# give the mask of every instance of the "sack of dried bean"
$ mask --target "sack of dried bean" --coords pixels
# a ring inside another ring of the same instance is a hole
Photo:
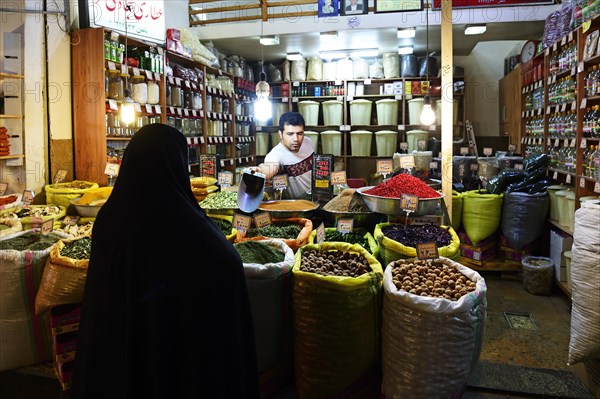
[[[299,398],[361,397],[378,397],[381,385],[378,373],[380,358],[380,314],[382,270],[380,263],[368,251],[358,244],[324,242],[321,246],[310,244],[301,248],[296,254],[292,283],[292,306],[293,310],[295,379]]]
[[[375,240],[379,243],[379,257],[383,264],[388,264],[394,260],[417,257],[416,244],[430,242],[436,242],[439,255],[452,259],[457,259],[460,255],[460,239],[452,227],[446,226],[429,226],[407,225],[387,222],[375,225],[374,236]]]
[[[242,242],[248,240],[280,239],[281,239],[295,252],[302,246],[309,242],[308,240],[313,229],[312,221],[310,219],[302,218],[272,218],[272,226],[277,227],[277,226],[296,225],[301,229],[295,238],[287,237],[288,238],[274,236],[258,235],[254,236],[251,230],[244,234],[238,231],[235,242]]]
[[[383,389],[386,399],[421,398],[449,398],[463,387],[477,362],[481,351],[486,313],[486,281],[476,272],[447,258],[440,258],[436,264],[412,259],[393,262],[386,266],[383,283],[382,347]],[[411,293],[399,287],[403,280],[399,273],[404,267],[411,281],[435,284],[433,281],[442,276],[452,276],[456,281],[445,280],[450,285],[443,291],[459,296],[452,300],[437,296],[437,291],[430,289],[432,295],[424,293]],[[457,287],[461,292],[454,292]]]
[[[71,239],[66,239],[58,241],[52,249],[46,263],[35,301],[35,311],[36,315],[42,315],[53,306],[82,302],[89,261],[89,257],[91,248],[91,237],[87,236]]]

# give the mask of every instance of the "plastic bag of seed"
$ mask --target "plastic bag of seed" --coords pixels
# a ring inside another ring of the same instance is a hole
[[[449,398],[463,387],[477,362],[481,351],[486,313],[486,281],[476,272],[450,259],[442,257],[432,262],[406,259],[389,263],[384,271],[383,288],[382,345],[383,389],[386,399],[401,398]]]
[[[47,260],[35,300],[35,309],[36,315],[42,315],[51,307],[65,304],[82,302],[91,249],[91,237],[87,236],[83,236],[73,239],[66,239],[58,241],[53,247]]]
[[[376,397],[380,391],[379,365],[380,361],[380,325],[382,270],[380,263],[364,248],[358,244],[335,242],[324,242],[321,246],[312,244],[302,247],[296,254],[292,283],[292,307],[293,311],[295,379],[299,398],[353,397]]]

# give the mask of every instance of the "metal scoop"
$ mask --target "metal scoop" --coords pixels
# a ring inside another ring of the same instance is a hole
[[[244,169],[238,189],[237,201],[239,209],[247,213],[254,212],[258,207],[262,201],[266,178],[265,174],[249,169]]]

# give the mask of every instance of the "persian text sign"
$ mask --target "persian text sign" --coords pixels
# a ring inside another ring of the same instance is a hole
[[[127,20],[127,34],[160,42],[165,41],[166,24],[165,23],[165,11],[164,0],[94,0],[89,2],[91,25],[100,26],[125,33],[125,20]]]
[[[530,5],[553,4],[553,0],[452,0],[452,8],[469,8],[492,7],[506,6],[525,5]],[[434,0],[433,9],[441,9],[441,0]]]

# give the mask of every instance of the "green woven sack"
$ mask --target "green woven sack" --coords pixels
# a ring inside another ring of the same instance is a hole
[[[452,193],[452,220],[451,224],[453,229],[457,232],[460,228],[462,219],[463,205],[463,194],[453,190]]]
[[[79,198],[87,191],[99,187],[97,183],[92,182],[75,180],[76,181],[51,184],[45,186],[46,198],[46,203],[58,205],[68,208],[72,199]]]
[[[466,233],[473,245],[495,233],[499,226],[501,221],[503,201],[503,194],[490,194],[483,190],[474,190],[463,193],[462,224]]]

